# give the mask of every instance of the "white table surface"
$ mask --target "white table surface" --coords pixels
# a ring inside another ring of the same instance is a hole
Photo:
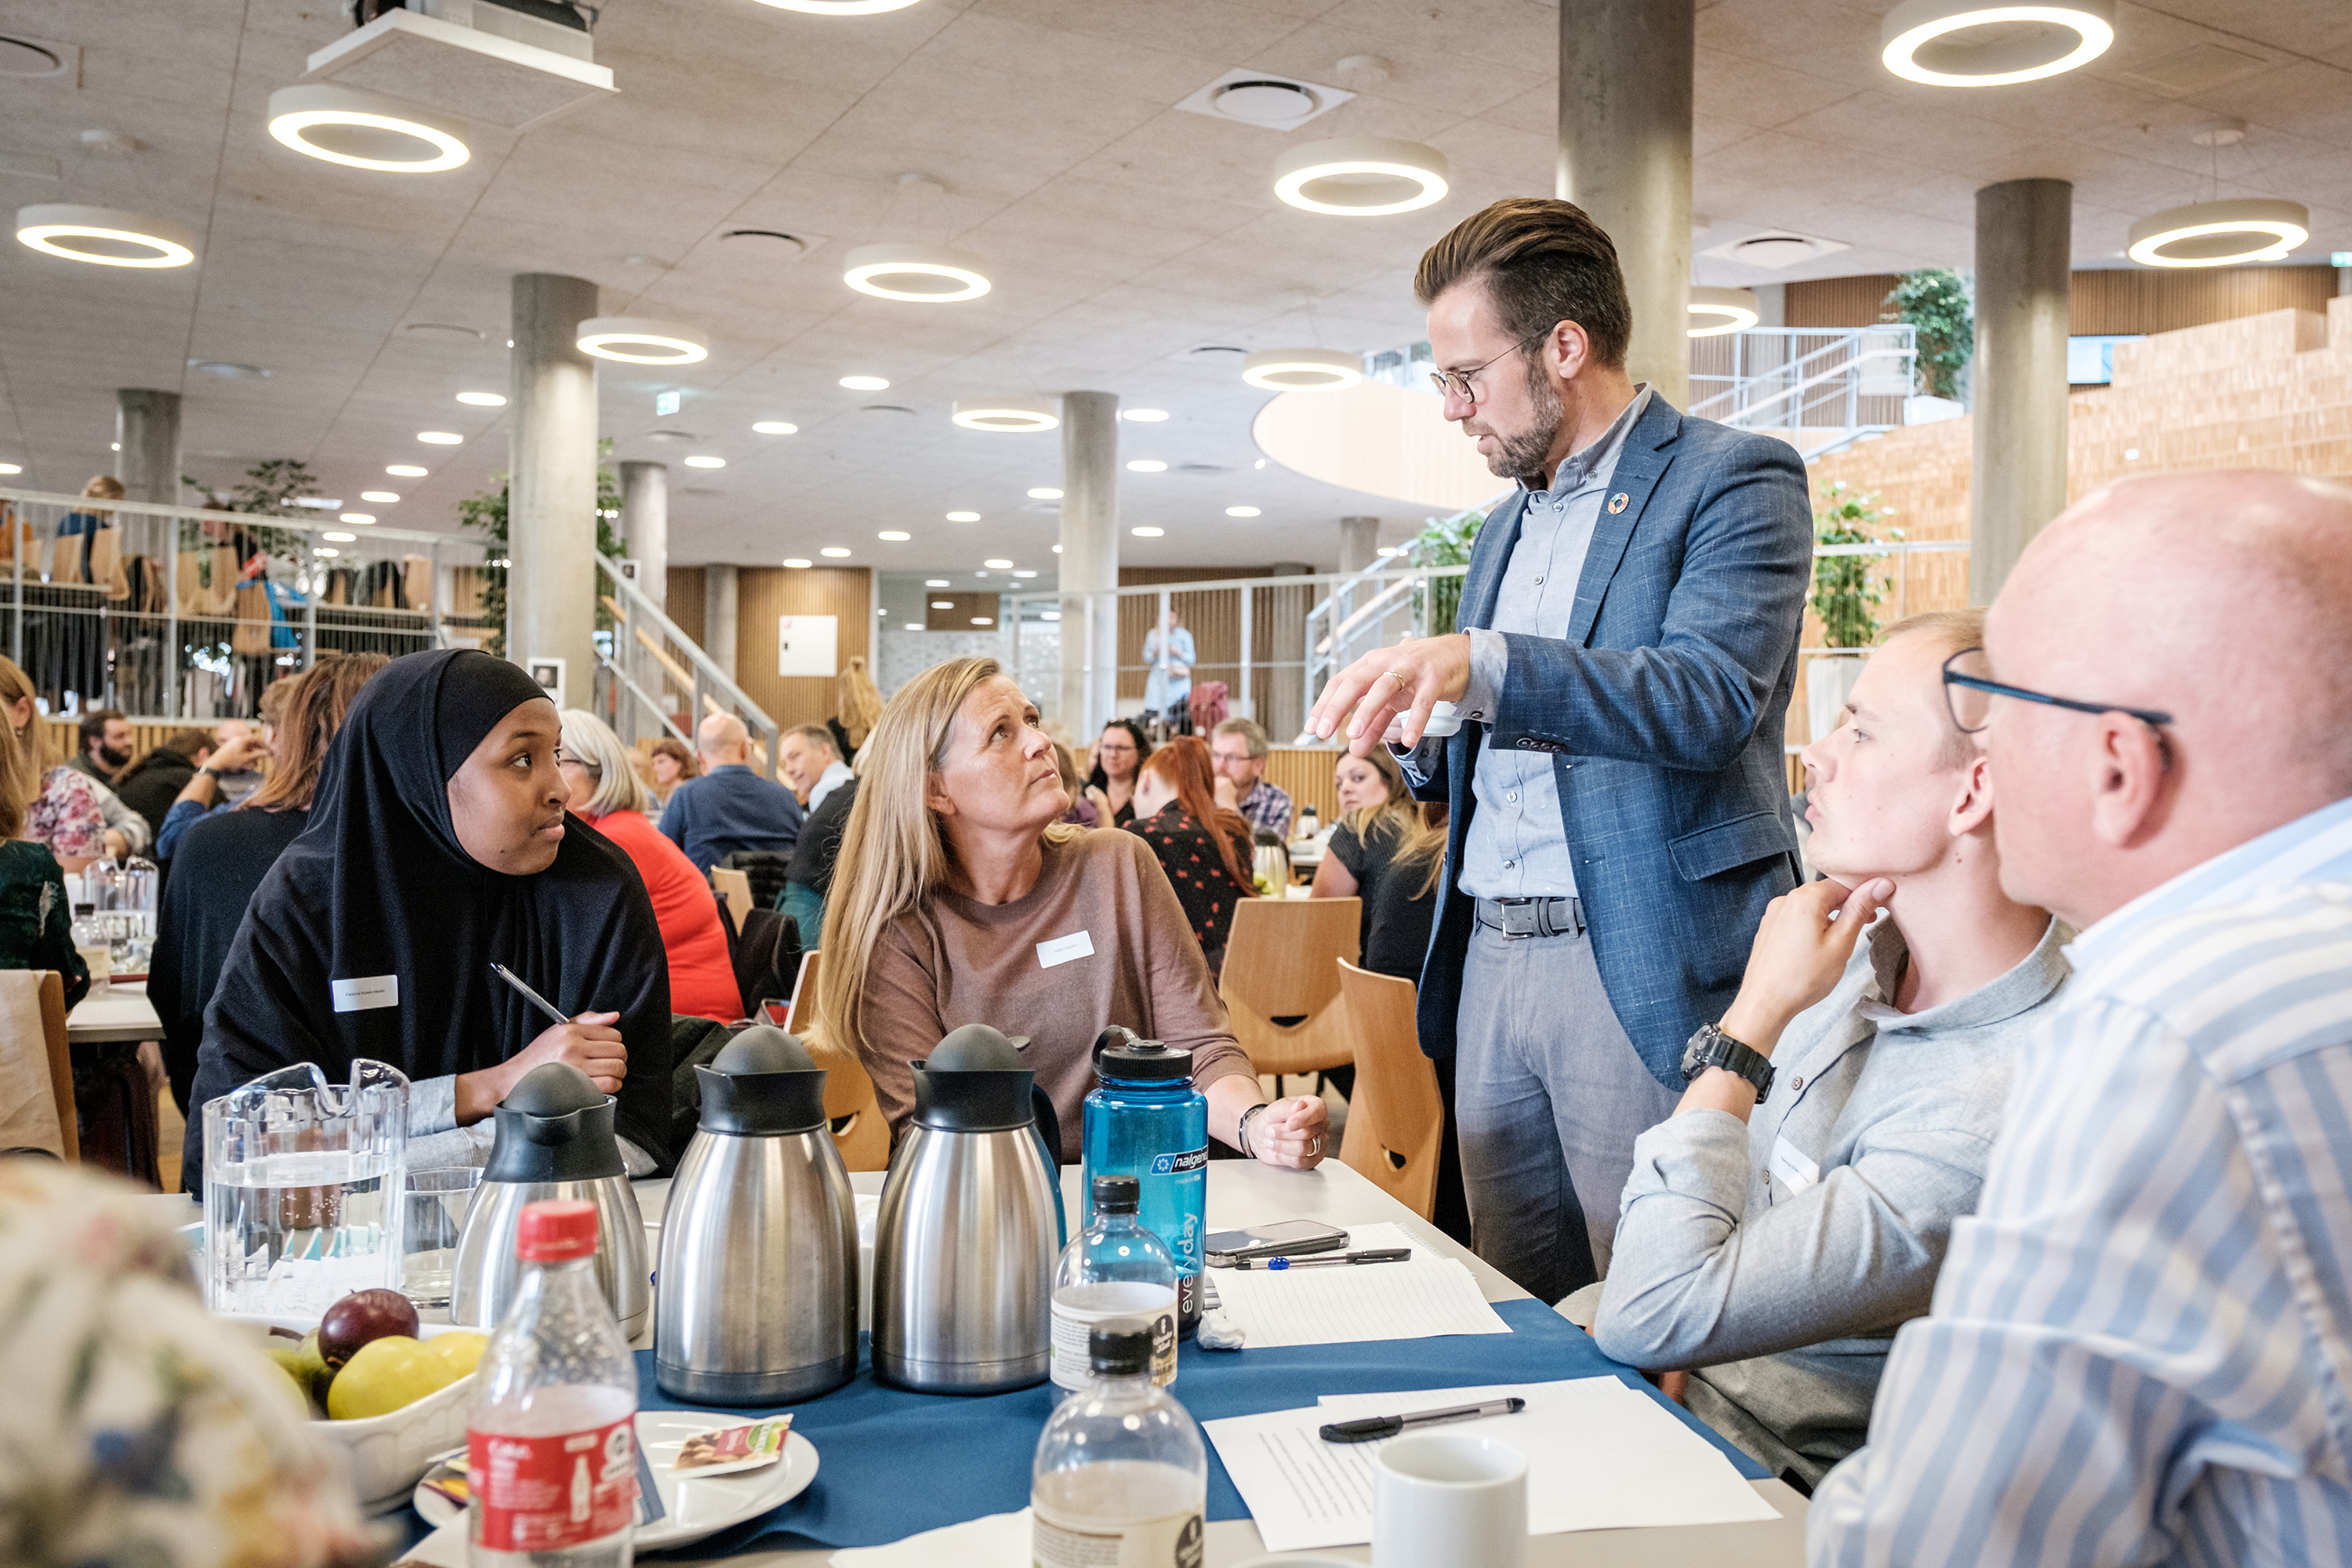
[[[68,1042],[72,1045],[146,1041],[163,1038],[160,1018],[147,996],[144,982],[110,984],[106,994],[88,997],[69,1012],[68,1019]]]
[[[1286,1171],[1239,1160],[1210,1163],[1207,1225],[1221,1229],[1280,1218],[1312,1218],[1344,1226],[1385,1222],[1401,1225],[1418,1243],[1465,1261],[1489,1301],[1526,1299],[1527,1292],[1336,1159],[1311,1172]],[[1775,1521],[1537,1535],[1529,1540],[1527,1568],[1703,1568],[1718,1563],[1729,1568],[1802,1568],[1806,1500],[1778,1479],[1750,1483],[1783,1516]],[[1265,1551],[1254,1522],[1244,1520],[1212,1522],[1206,1528],[1204,1568],[1229,1568]],[[745,1568],[819,1568],[829,1562],[833,1548],[757,1552],[723,1559],[697,1559],[688,1552],[663,1555],[657,1562],[726,1562]],[[647,1222],[657,1221],[667,1201],[667,1179],[635,1183],[641,1208]],[[202,1216],[200,1209],[183,1195],[150,1199],[179,1225]],[[1082,1199],[1080,1167],[1062,1169],[1066,1205],[1076,1205]],[[879,1194],[883,1173],[856,1173],[850,1177],[856,1192]],[[1326,1549],[1319,1555],[1370,1563],[1370,1547]],[[650,1316],[639,1348],[651,1346]]]

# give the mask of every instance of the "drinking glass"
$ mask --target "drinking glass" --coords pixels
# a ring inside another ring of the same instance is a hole
[[[404,1196],[404,1259],[401,1290],[419,1308],[447,1306],[452,1295],[454,1264],[466,1215],[483,1172],[475,1166],[414,1170],[407,1174]]]

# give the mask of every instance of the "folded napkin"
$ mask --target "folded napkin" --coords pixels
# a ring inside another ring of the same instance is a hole
[[[882,1547],[840,1549],[830,1557],[830,1568],[935,1568],[939,1563],[952,1563],[962,1568],[1032,1568],[1032,1515],[1027,1510],[993,1515],[920,1533]]]

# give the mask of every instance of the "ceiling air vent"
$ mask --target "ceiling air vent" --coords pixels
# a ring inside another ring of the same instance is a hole
[[[79,77],[79,47],[39,39],[21,35],[0,35],[0,77],[26,79],[34,78]]]
[[[862,405],[860,412],[911,416],[915,414],[916,410],[906,405],[878,403]]]
[[[205,359],[191,359],[187,361],[187,368],[198,373],[225,379],[260,379],[269,377],[272,373],[265,368],[247,363]]]
[[[459,324],[438,322],[418,322],[406,324],[403,329],[404,333],[431,338],[438,337],[479,341],[485,339],[486,333],[479,330]]]
[[[1766,231],[1705,250],[1704,255],[1747,266],[1779,270],[1850,248],[1847,243],[1786,231]]]
[[[1175,105],[1179,110],[1216,119],[1281,131],[1295,130],[1355,96],[1347,89],[1247,69],[1237,69],[1226,72]]]
[[[677,429],[657,429],[647,433],[645,438],[648,440],[667,443],[688,443],[699,441],[701,437],[695,433]]]
[[[764,242],[753,247],[764,251],[773,259],[790,260],[798,258],[813,248],[810,237],[782,231],[754,228],[739,228],[727,231],[720,236],[721,240],[750,240]]]
[[[2272,61],[2209,42],[2200,42],[2119,73],[2169,93],[2181,94],[2200,92],[2266,68]]]

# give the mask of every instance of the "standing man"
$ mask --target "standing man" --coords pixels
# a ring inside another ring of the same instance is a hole
[[[1811,556],[1811,527],[1803,464],[1784,442],[1685,416],[1624,374],[1631,310],[1612,240],[1580,208],[1563,201],[1513,197],[1466,219],[1423,256],[1416,279],[1446,406],[1496,475],[1518,485],[1477,536],[1454,634],[1413,640],[1359,659],[1328,684],[1308,721],[1320,737],[1342,732],[1354,753],[1390,740],[1423,797],[1452,803],[1445,874],[1420,991],[1419,1037],[1432,1057],[1454,1056],[1464,1169],[1477,1252],[1540,1299],[1555,1301],[1604,1274],[1635,1137],[1672,1113],[1686,1082],[1685,1043],[1731,1005],[1765,906],[1798,879],[1782,749]],[[1457,705],[1459,733],[1423,738],[1437,701]]]
[[[1255,831],[1270,833],[1287,840],[1293,815],[1293,800],[1286,792],[1263,780],[1270,743],[1264,729],[1253,719],[1234,716],[1215,726],[1213,735],[1213,763],[1217,776],[1215,791],[1219,805],[1239,812]]]
[[[707,877],[712,867],[731,852],[764,851],[789,858],[803,822],[800,805],[791,790],[758,775],[750,766],[750,733],[740,719],[731,714],[715,714],[704,719],[696,734],[702,774],[679,785],[666,806],[659,827]]]

